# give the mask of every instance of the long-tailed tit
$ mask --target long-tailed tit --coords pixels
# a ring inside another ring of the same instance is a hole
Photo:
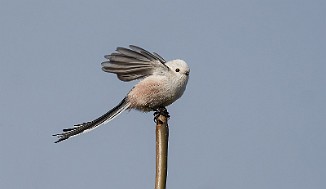
[[[130,109],[136,109],[144,112],[155,111],[171,104],[183,95],[186,88],[190,70],[185,61],[179,59],[166,62],[161,56],[156,53],[151,53],[137,46],[129,45],[130,49],[121,47],[118,47],[114,53],[104,56],[107,60],[101,63],[103,71],[116,74],[119,79],[123,81],[130,81],[140,79],[140,82],[135,85],[121,102],[117,106],[98,118],[92,121],[74,125],[72,128],[64,129],[62,133],[53,135],[59,138],[55,143],[68,139],[68,138],[91,130],[99,126],[109,122],[125,110]]]

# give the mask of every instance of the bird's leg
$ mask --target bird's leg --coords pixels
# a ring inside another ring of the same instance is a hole
[[[155,124],[157,122],[157,118],[161,115],[165,116],[165,117],[169,118],[170,116],[166,108],[164,107],[160,107],[156,109],[153,115],[154,115],[154,120]]]

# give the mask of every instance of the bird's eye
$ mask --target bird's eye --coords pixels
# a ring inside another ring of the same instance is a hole
[[[181,70],[178,68],[174,71],[179,72]]]

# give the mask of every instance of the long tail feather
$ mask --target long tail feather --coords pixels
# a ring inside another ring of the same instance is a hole
[[[84,133],[96,128],[97,127],[107,123],[113,119],[129,107],[130,105],[126,97],[115,107],[114,108],[98,118],[92,121],[74,125],[74,127],[72,128],[63,129],[63,132],[58,134],[53,135],[53,136],[57,136],[59,139],[54,143],[57,143],[67,139],[70,137],[79,135],[80,134]]]

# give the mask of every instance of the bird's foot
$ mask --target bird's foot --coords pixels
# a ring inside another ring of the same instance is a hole
[[[166,108],[164,107],[160,107],[156,109],[153,115],[154,115],[154,122],[156,123],[159,116],[162,115],[168,118],[170,118],[170,116]]]

